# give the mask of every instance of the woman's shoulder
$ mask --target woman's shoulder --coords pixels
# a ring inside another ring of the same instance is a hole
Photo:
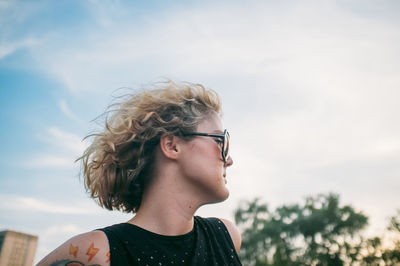
[[[206,221],[211,224],[215,227],[219,228],[222,223],[226,228],[232,241],[237,252],[239,252],[241,245],[241,241],[242,241],[240,232],[236,225],[231,221],[227,219],[214,217],[204,218],[197,216],[196,215],[196,220],[201,221]]]
[[[234,244],[236,251],[239,252],[241,245],[241,241],[242,241],[240,232],[236,225],[231,221],[226,219],[220,218],[220,219],[224,224],[228,231]]]
[[[40,261],[36,266],[42,266],[46,265],[57,266],[65,265],[72,262],[79,263],[83,265],[109,265],[110,257],[109,246],[107,237],[103,231],[92,231],[75,236],[68,240],[53,251]]]

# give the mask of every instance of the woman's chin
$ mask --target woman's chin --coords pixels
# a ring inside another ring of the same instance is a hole
[[[228,189],[225,186],[223,191],[221,191],[222,193],[220,194],[218,198],[218,202],[222,202],[228,199],[229,198],[229,194],[230,194]]]

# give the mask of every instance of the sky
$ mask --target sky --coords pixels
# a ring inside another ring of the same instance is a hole
[[[81,139],[102,125],[93,121],[119,95],[128,88],[137,89],[165,78],[200,83],[218,92],[223,100],[224,124],[231,134],[231,152],[234,163],[228,171],[229,199],[222,203],[202,207],[197,214],[233,219],[233,211],[243,201],[259,197],[271,207],[300,202],[306,197],[331,192],[339,194],[342,204],[350,204],[370,217],[370,228],[375,234],[383,231],[390,216],[400,209],[400,51],[400,1],[369,0],[335,1],[331,0],[281,1],[66,1],[0,1],[0,168],[0,228],[20,231],[40,236],[35,262],[73,235],[127,220],[132,215],[103,210],[89,198],[79,177],[79,164],[73,162],[89,144]]]

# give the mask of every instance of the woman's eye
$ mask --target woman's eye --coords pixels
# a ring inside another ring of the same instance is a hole
[[[218,143],[220,145],[224,142],[220,139],[214,139],[216,143]]]

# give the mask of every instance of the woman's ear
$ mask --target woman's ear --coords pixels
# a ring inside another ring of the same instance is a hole
[[[171,134],[163,134],[160,139],[160,147],[162,154],[166,157],[170,159],[176,159],[180,150],[178,137],[175,136]]]

